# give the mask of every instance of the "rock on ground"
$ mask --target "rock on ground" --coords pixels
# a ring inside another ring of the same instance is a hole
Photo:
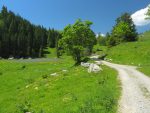
[[[98,72],[102,70],[97,64],[92,64],[94,63],[90,64],[89,69],[88,67],[88,71],[89,73],[94,72]]]
[[[57,76],[59,74],[55,73],[52,73],[51,76]]]
[[[81,66],[85,67],[89,67],[90,65],[90,63],[87,63],[81,62]]]

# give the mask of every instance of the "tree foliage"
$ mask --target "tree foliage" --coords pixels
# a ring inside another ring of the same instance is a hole
[[[125,13],[122,15],[118,18],[117,17],[116,24],[113,28],[110,38],[108,40],[108,44],[111,46],[113,46],[121,43],[122,42],[136,41],[137,39],[137,35],[139,34],[137,34],[135,26],[130,15],[131,14]]]
[[[72,25],[70,25],[66,26],[62,34],[62,38],[59,42],[59,46],[63,48],[65,50],[71,55],[72,55],[73,58],[78,64],[81,60],[81,58],[88,54],[90,54],[92,51],[93,46],[96,42],[95,34],[94,33],[90,28],[90,27],[92,24],[92,22],[88,21],[84,21],[84,22],[79,19],[80,20],[78,20]]]
[[[145,19],[150,19],[150,5],[146,14],[148,17]]]
[[[55,48],[57,43],[57,41],[60,37],[60,34],[62,34],[58,31],[54,29],[49,29],[48,32],[48,39],[47,43],[48,41],[48,46],[52,48]]]

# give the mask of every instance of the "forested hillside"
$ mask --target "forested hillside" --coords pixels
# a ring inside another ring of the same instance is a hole
[[[50,29],[48,30],[42,26],[37,26],[30,23],[30,22],[23,18],[18,15],[15,15],[12,11],[8,11],[6,7],[3,7],[1,12],[0,15],[0,57],[5,58],[13,57],[17,58],[21,58],[21,57],[25,58],[30,57],[42,57],[43,55],[44,48],[48,47],[47,46],[51,47],[55,47],[57,39],[61,37],[60,36],[59,32],[53,29]]]

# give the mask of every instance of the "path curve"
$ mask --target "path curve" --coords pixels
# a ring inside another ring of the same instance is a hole
[[[104,61],[102,61],[102,63],[112,68],[113,68],[119,72],[119,77],[121,81],[122,87],[122,94],[121,98],[119,102],[119,107],[118,112],[121,113],[150,113],[150,78],[145,75],[142,73],[136,70],[136,67],[124,65],[115,64]]]

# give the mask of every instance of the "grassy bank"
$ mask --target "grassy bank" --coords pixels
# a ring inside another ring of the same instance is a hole
[[[98,48],[102,48],[103,52],[108,54],[107,58],[110,59],[112,59],[112,62],[123,64],[132,65],[138,66],[138,69],[146,74],[150,76],[150,48],[149,50],[150,46],[150,32],[147,32],[142,35],[140,35],[140,37],[138,41],[136,42],[123,43],[119,45],[108,49],[105,47],[100,47]]]
[[[117,78],[117,72],[107,67],[103,66],[103,71],[99,73],[95,74],[93,73],[89,74],[85,68],[79,66],[77,67],[73,67],[74,63],[70,57],[66,56],[66,57],[56,60],[48,62],[43,61],[33,62],[23,62],[3,60],[0,61],[0,113],[24,113],[28,111],[35,113],[115,113],[117,110],[117,104],[120,92],[119,86]],[[52,73],[57,73],[57,76],[51,76]]]

